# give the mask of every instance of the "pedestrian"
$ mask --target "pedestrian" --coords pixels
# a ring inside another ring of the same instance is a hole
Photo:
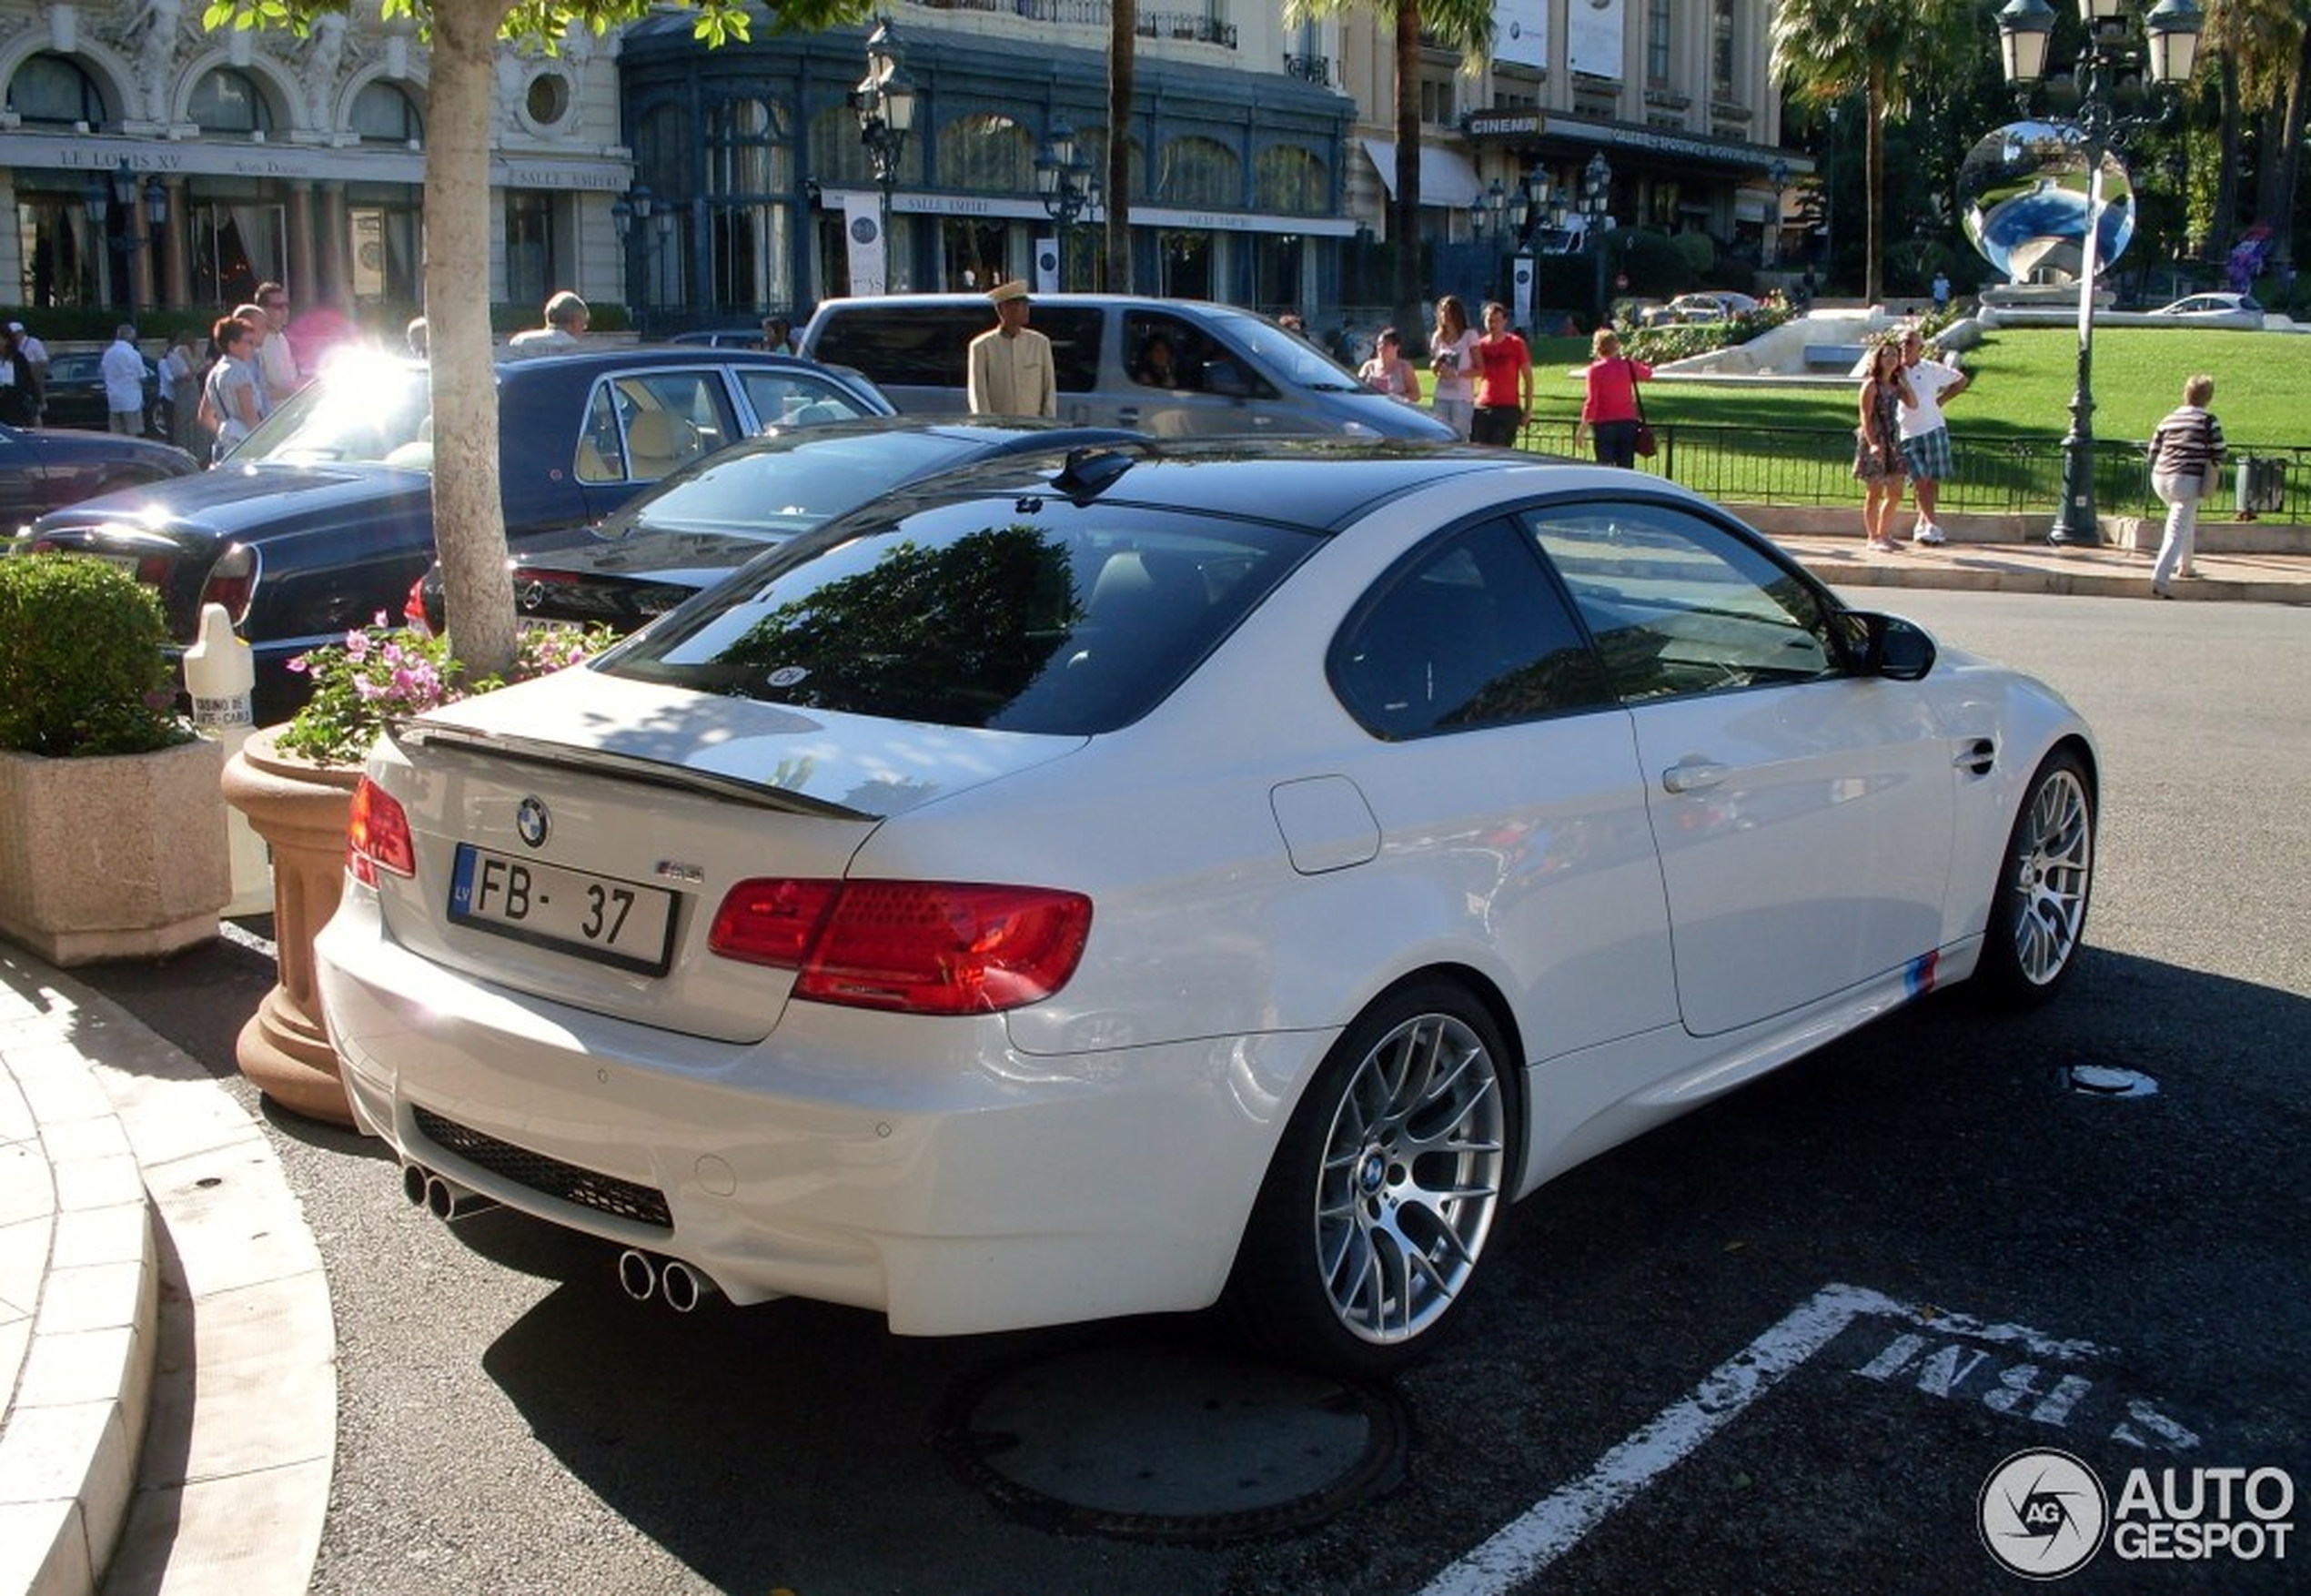
[[[762,324],[762,333],[761,347],[766,351],[792,356],[797,352],[789,319],[780,316],[772,316],[764,318]]]
[[[1935,520],[1939,483],[1951,475],[1953,454],[1942,402],[1964,391],[1971,384],[1971,375],[1951,364],[1925,359],[1923,337],[1913,327],[1903,333],[1902,346],[1904,374],[1911,392],[1911,404],[1901,411],[1899,423],[1902,451],[1917,509],[1911,541],[1922,545],[1942,545],[1947,540]]]
[[[974,338],[968,348],[967,409],[975,415],[1056,417],[1055,361],[1049,339],[1028,326],[1031,305],[1025,282],[1015,279],[996,285],[985,294],[998,318],[996,326]]]
[[[39,407],[39,392],[35,369],[24,350],[22,323],[12,322],[0,328],[0,424],[29,429],[36,423]]]
[[[1935,312],[1939,315],[1949,308],[1952,292],[1951,285],[1945,270],[1938,268],[1930,286]]]
[[[1507,308],[1496,300],[1484,306],[1485,335],[1475,347],[1479,369],[1471,428],[1473,442],[1512,448],[1531,414],[1534,384],[1529,346],[1511,330]]]
[[[2188,379],[2183,389],[2183,404],[2162,419],[2153,432],[2148,447],[2154,491],[2168,506],[2164,534],[2151,579],[2153,593],[2161,598],[2172,598],[2171,581],[2194,577],[2195,524],[2198,507],[2227,451],[2219,421],[2207,408],[2215,389],[2212,376],[2200,373]]]
[[[159,387],[168,401],[170,440],[198,458],[206,458],[211,442],[199,427],[198,411],[204,369],[196,335],[190,328],[177,331],[159,365]]]
[[[410,319],[405,328],[405,345],[407,351],[411,357],[421,359],[429,358],[429,329],[427,317],[420,315]]]
[[[45,417],[45,387],[49,366],[49,356],[43,342],[20,320],[12,320],[6,325],[29,371],[28,381],[19,380],[30,396],[31,411],[29,419],[17,424],[27,427],[38,426]]]
[[[201,407],[202,422],[215,434],[214,459],[221,461],[262,419],[261,381],[257,364],[261,327],[237,315],[218,319],[212,333],[220,355],[207,375]]]
[[[133,324],[118,324],[114,340],[100,358],[99,373],[106,392],[109,430],[114,433],[134,437],[143,436],[146,427],[146,364],[136,343],[136,330]]]
[[[515,333],[509,340],[509,347],[528,354],[546,353],[578,348],[590,325],[590,314],[587,303],[571,290],[560,290],[550,297],[544,306],[542,327]]]
[[[1865,484],[1864,529],[1870,551],[1880,552],[1896,551],[1890,528],[1901,500],[1906,467],[1900,442],[1900,411],[1914,402],[1905,379],[1900,341],[1888,337],[1872,347],[1869,371],[1861,387],[1853,476]]]
[[[1298,313],[1287,311],[1279,314],[1276,319],[1279,327],[1306,341],[1307,338],[1304,319]]]
[[[1469,326],[1464,303],[1455,295],[1446,294],[1436,302],[1436,322],[1429,339],[1431,370],[1434,376],[1433,409],[1438,418],[1450,425],[1464,440],[1471,435],[1474,404],[1473,373],[1476,369],[1478,336]]]
[[[1617,332],[1610,326],[1600,327],[1592,336],[1592,359],[1584,373],[1585,398],[1572,445],[1577,454],[1584,430],[1592,433],[1596,459],[1601,463],[1632,470],[1641,410],[1636,383],[1652,379],[1650,365],[1624,357]]]
[[[254,299],[261,318],[262,335],[256,356],[262,382],[262,407],[267,415],[302,387],[304,380],[287,328],[289,306],[288,291],[279,282],[268,281],[259,284]]]
[[[271,400],[262,375],[261,350],[271,334],[262,307],[253,300],[237,306],[230,314],[232,318],[245,324],[248,329],[248,343],[245,352],[250,370],[255,376],[255,399],[259,420],[271,412]]]
[[[1418,405],[1422,398],[1418,369],[1402,355],[1400,336],[1395,327],[1383,328],[1378,335],[1374,355],[1358,369],[1358,379],[1377,392],[1386,394],[1408,404]]]

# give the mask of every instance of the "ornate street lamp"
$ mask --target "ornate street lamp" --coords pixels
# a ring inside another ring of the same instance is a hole
[[[1768,237],[1771,247],[1768,252],[1768,264],[1778,268],[1781,263],[1783,196],[1790,184],[1791,169],[1786,160],[1777,156],[1767,171],[1767,178],[1774,197],[1774,206],[1768,230]]]
[[[908,136],[913,129],[919,91],[903,67],[903,47],[894,22],[883,16],[866,40],[867,73],[850,97],[881,193],[881,223],[887,287],[896,256],[891,243],[893,199]]]
[[[2102,540],[2095,510],[2091,368],[2104,161],[2139,131],[2164,119],[2169,101],[2162,97],[2155,112],[2121,116],[2113,106],[2112,93],[2118,68],[2133,64],[2134,54],[2123,0],[2078,0],[2087,38],[2076,60],[2075,77],[2081,95],[2080,106],[2070,121],[2087,171],[2086,215],[2081,258],[2076,384],[2070,408],[2071,426],[2064,439],[2064,490],[2048,540],[2058,546],[2099,544]],[[2203,16],[2194,0],[2160,0],[2143,19],[2150,78],[2156,87],[2169,90],[2186,81],[2194,66]],[[2044,76],[2055,15],[2046,0],[2010,0],[1997,15],[2005,75],[2022,100]]]
[[[1065,289],[1068,231],[1080,217],[1100,206],[1101,188],[1092,163],[1077,150],[1073,126],[1064,119],[1055,119],[1034,163],[1037,194],[1057,229],[1059,288]]]
[[[646,333],[650,287],[646,273],[641,277],[640,292],[636,291],[637,275],[634,269],[635,248],[641,241],[636,236],[637,223],[646,237],[655,206],[653,196],[647,185],[638,183],[611,203],[611,212],[625,269],[625,289],[638,334]]]
[[[1594,298],[1601,325],[1609,317],[1610,304],[1606,286],[1606,250],[1604,236],[1609,219],[1612,171],[1602,149],[1593,152],[1580,174],[1580,208],[1585,218],[1584,239],[1594,257]]]

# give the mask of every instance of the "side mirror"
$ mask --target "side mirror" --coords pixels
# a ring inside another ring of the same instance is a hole
[[[1861,673],[1904,682],[1921,680],[1932,671],[1938,655],[1933,638],[1922,628],[1901,617],[1874,612],[1852,612],[1846,618],[1855,631],[1851,634]]]

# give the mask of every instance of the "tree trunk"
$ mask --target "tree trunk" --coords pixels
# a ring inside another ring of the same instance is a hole
[[[2227,55],[2218,58],[2221,117],[2220,148],[2225,157],[2219,162],[2215,204],[2210,227],[2211,234],[2205,245],[2206,256],[2219,263],[2225,260],[2239,231],[2237,217],[2242,124],[2241,94],[2235,67]]]
[[[1397,0],[1395,41],[1396,187],[1390,223],[1393,262],[1392,318],[1398,327],[1418,327],[1423,320],[1418,302],[1420,285],[1420,155],[1421,18],[1418,0]]]
[[[2269,218],[2276,233],[2275,263],[2283,268],[2292,268],[2292,238],[2307,117],[2311,116],[2311,29],[2306,29],[2298,51],[2287,94],[2284,141],[2275,163],[2280,169],[2276,203]]]
[[[1109,102],[1105,203],[1105,289],[1112,293],[1127,294],[1134,291],[1130,224],[1130,137],[1135,94],[1136,0],[1112,0],[1108,67]]]
[[[1867,78],[1865,107],[1865,221],[1864,304],[1877,306],[1882,298],[1882,234],[1884,186],[1884,122],[1886,115],[1886,86],[1882,71],[1873,67]]]
[[[460,657],[475,673],[507,673],[513,662],[515,628],[500,490],[498,402],[489,319],[489,138],[494,102],[496,40],[511,7],[505,0],[437,0],[433,6],[426,143],[425,311],[429,323],[434,444],[432,498],[437,550],[442,563],[449,630]]]

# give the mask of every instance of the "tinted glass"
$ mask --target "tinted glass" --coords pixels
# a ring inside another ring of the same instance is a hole
[[[762,427],[810,425],[857,418],[872,413],[845,391],[822,378],[794,370],[741,368],[735,369],[749,402]]]
[[[299,390],[267,418],[232,456],[237,464],[262,459],[301,464],[358,461],[429,466],[431,433],[429,389],[424,368],[380,356],[342,355],[332,361],[328,377]]]
[[[964,389],[967,385],[969,343],[994,326],[994,309],[974,305],[878,306],[867,312],[830,316],[810,354],[826,364],[854,368],[880,386]],[[1030,304],[1030,325],[1053,342],[1056,387],[1063,392],[1088,392],[1096,386],[1104,313],[1098,309]]]
[[[1803,579],[1728,530],[1669,505],[1602,503],[1556,507],[1527,513],[1525,524],[1561,576],[1605,663],[1617,695],[1626,702],[1815,680],[1842,672],[1819,594]]]
[[[1031,498],[926,504],[897,519],[856,519],[775,552],[672,614],[603,662],[611,672],[801,707],[955,726],[1084,735],[1127,724],[1161,701],[1315,541],[1306,533],[1250,523]]]
[[[1429,549],[1385,580],[1336,645],[1332,670],[1336,689],[1351,713],[1374,733],[1391,740],[1509,722],[1610,703],[1614,698],[1601,667],[1523,534],[1510,522],[1496,520]]]
[[[895,431],[854,437],[811,439],[807,433],[779,441],[788,447],[751,445],[720,457],[613,517],[600,529],[603,538],[616,538],[644,527],[745,533],[795,530],[817,525],[865,502],[896,483],[924,474],[975,450],[978,446],[925,434]]]

